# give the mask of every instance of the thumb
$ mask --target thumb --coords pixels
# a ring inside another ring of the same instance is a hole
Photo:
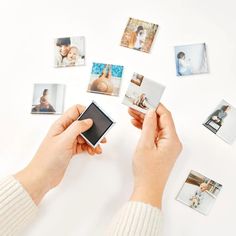
[[[153,109],[151,110],[149,110],[145,116],[144,123],[143,121],[142,131],[139,143],[143,146],[149,147],[153,147],[155,143],[156,134],[157,130],[157,115],[155,110]]]
[[[75,139],[82,133],[86,131],[91,128],[93,124],[93,120],[91,119],[86,119],[84,120],[77,120],[75,121],[64,131],[64,135],[69,139]]]

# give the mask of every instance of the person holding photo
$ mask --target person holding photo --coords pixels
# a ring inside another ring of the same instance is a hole
[[[91,128],[93,121],[89,119],[78,121],[78,117],[86,108],[80,105],[75,105],[66,112],[52,125],[31,162],[23,169],[15,174],[0,181],[0,236],[12,235],[16,235],[22,227],[32,219],[37,212],[38,206],[47,192],[59,185],[64,175],[70,161],[74,156],[86,151],[89,155],[102,154],[102,148],[99,144],[95,149],[88,145],[80,134]],[[156,110],[150,110],[146,115],[129,108],[129,113],[132,117],[132,124],[141,130],[141,134],[133,157],[133,165],[134,187],[133,192],[129,200],[123,207],[113,220],[109,226],[107,235],[130,235],[130,232],[136,232],[136,235],[143,235],[143,232],[150,236],[159,235],[160,224],[161,220],[161,207],[163,192],[169,175],[182,148],[180,141],[176,132],[173,120],[170,113],[161,103]],[[101,142],[106,144],[106,138]]]

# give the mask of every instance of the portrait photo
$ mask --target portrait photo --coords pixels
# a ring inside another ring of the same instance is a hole
[[[222,188],[222,185],[214,181],[195,171],[191,171],[184,184],[181,189],[176,198],[176,200],[186,205],[196,211],[203,214],[204,215],[208,215],[214,204]]]
[[[206,128],[215,134],[223,140],[228,143],[231,144],[235,141],[236,137],[236,110],[234,107],[224,100],[222,100],[219,104],[207,118],[203,124]]]
[[[54,40],[54,66],[57,67],[65,67],[80,66],[85,65],[85,37],[66,37],[64,38],[58,38]]]
[[[127,106],[139,111],[143,113],[146,113],[148,109],[156,109],[160,101],[162,95],[166,87],[162,85],[139,74],[135,73],[134,73],[132,78],[130,82],[124,98],[122,103]]]
[[[64,105],[65,89],[65,85],[59,84],[34,84],[34,88],[32,105],[31,112],[33,114],[62,114],[64,111]]]
[[[159,25],[132,18],[129,18],[128,22],[121,40],[121,46],[125,47],[144,52],[149,53],[151,49],[154,39]]]
[[[208,66],[207,57],[206,46],[205,42],[200,44],[196,44],[180,46],[176,46],[175,49],[176,75],[178,76],[184,76],[191,75],[208,73]]]

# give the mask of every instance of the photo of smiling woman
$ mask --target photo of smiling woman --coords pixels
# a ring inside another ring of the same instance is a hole
[[[55,61],[54,63],[55,67],[66,67],[84,65],[85,63],[84,41],[85,41],[84,37],[68,37],[64,38],[59,38],[55,39]]]

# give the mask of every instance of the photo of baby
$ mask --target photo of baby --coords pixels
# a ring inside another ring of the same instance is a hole
[[[83,37],[69,37],[65,38],[59,38],[55,39],[54,43],[55,53],[55,61],[54,63],[55,67],[67,67],[85,65],[85,38]]]
[[[222,100],[220,103],[208,117],[204,123],[203,124],[203,125],[215,134],[226,142],[230,144],[232,144],[236,138],[236,109],[228,103],[226,101]]]
[[[123,66],[117,65],[107,64],[97,63],[93,63],[91,75],[90,82],[88,86],[87,92],[95,93],[114,96],[118,96],[120,91],[121,82],[123,73]]]
[[[176,46],[175,49],[176,75],[178,76],[182,76],[198,74],[208,73],[208,65],[207,61],[206,44],[204,43],[200,44],[197,44],[180,46]]]
[[[34,90],[32,106],[31,111],[32,114],[62,114],[64,110],[64,101],[65,89],[65,85],[57,84],[35,84],[34,86]]]
[[[191,171],[184,184],[177,196],[176,199],[177,200],[182,203],[199,212],[205,215],[208,215],[211,209],[215,203],[216,199],[222,188],[222,185],[204,176],[197,172],[193,171]]]
[[[121,41],[121,46],[133,49],[144,52],[149,53],[154,39],[157,31],[158,25],[156,24],[151,23],[143,21],[137,19],[129,18],[127,25],[122,38]]]
[[[155,109],[158,105],[160,101],[162,95],[165,89],[166,88],[162,85],[145,77],[142,75],[135,73],[134,73],[129,85],[122,103],[127,106],[139,111],[143,113],[146,113],[148,109]]]

